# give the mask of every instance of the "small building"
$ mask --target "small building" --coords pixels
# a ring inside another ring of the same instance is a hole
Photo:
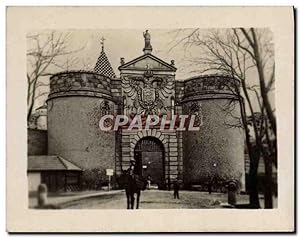
[[[46,184],[49,192],[54,192],[63,191],[74,190],[75,187],[79,188],[82,169],[77,166],[69,161],[59,156],[41,155],[37,155],[35,156],[28,156],[28,167],[27,171],[28,179],[28,184],[29,192],[33,192],[37,190],[38,185],[42,183]]]

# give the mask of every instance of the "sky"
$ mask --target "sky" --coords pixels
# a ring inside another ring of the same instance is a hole
[[[66,70],[93,70],[94,66],[101,51],[101,37],[105,38],[104,43],[104,50],[118,78],[119,75],[118,67],[120,66],[120,57],[125,58],[125,62],[130,61],[142,55],[143,55],[144,40],[143,33],[146,29],[121,29],[87,30],[71,30],[61,31],[57,33],[70,34],[66,45],[70,51],[79,51],[71,55],[61,57],[57,62],[62,62],[71,61],[72,57],[76,59],[74,64],[70,65]],[[177,70],[176,75],[176,80],[183,80],[200,74],[196,71],[202,66],[190,63],[192,58],[201,56],[204,53],[197,47],[185,48],[182,43],[177,45],[178,40],[184,38],[184,33],[175,29],[171,30],[167,29],[149,29],[151,37],[151,44],[153,49],[152,54],[169,63],[174,59]],[[38,94],[44,94],[36,99],[35,108],[41,106],[47,98],[48,86],[40,87]],[[252,74],[250,71],[250,79],[253,78],[252,84],[257,84],[254,70]],[[64,70],[58,68],[51,68],[49,73],[56,73]],[[43,32],[31,32],[27,34],[40,34],[49,33],[48,30]],[[46,77],[41,80],[48,85],[49,77]],[[28,41],[28,49],[33,48],[32,42]],[[203,29],[203,34],[207,34],[208,29]],[[274,96],[271,95],[272,104],[274,104]],[[193,29],[184,29],[190,33]],[[258,104],[253,106],[258,109]],[[31,70],[29,65],[28,70]]]
[[[144,40],[143,35],[144,29],[123,30],[108,30],[90,31],[86,30],[80,31],[71,31],[72,38],[70,44],[71,48],[75,49],[84,47],[76,56],[81,59],[74,69],[78,69],[85,68],[88,63],[92,70],[101,51],[101,38],[105,37],[104,46],[105,52],[117,76],[119,76],[118,68],[120,65],[120,58],[124,57],[126,62],[130,61],[142,55],[143,55]],[[182,65],[185,54],[184,49],[178,47],[170,51],[171,45],[175,43],[173,38],[174,34],[171,30],[149,30],[151,35],[151,44],[153,48],[152,54],[160,58],[168,63],[172,60],[175,60],[176,67],[178,67],[176,74],[178,79],[185,79],[191,77],[191,74],[183,67],[179,67]]]

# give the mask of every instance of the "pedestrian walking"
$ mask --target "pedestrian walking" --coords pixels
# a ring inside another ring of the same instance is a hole
[[[177,181],[175,181],[173,185],[174,193],[174,199],[179,199],[179,191],[180,187]]]
[[[151,177],[149,174],[147,177],[147,189],[150,190],[151,182]]]

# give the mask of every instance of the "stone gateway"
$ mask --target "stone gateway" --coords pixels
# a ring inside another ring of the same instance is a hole
[[[128,169],[131,159],[135,159],[143,176],[152,178],[152,183],[163,189],[168,188],[173,182],[177,181],[187,187],[205,184],[213,178],[219,181],[225,181],[233,179],[239,181],[241,190],[245,190],[244,139],[244,133],[242,128],[232,126],[240,116],[240,109],[238,100],[232,92],[233,87],[239,86],[239,82],[229,76],[215,75],[201,75],[185,80],[176,79],[176,69],[174,60],[168,63],[152,54],[152,48],[149,30],[143,33],[145,44],[142,55],[126,62],[122,57],[119,69],[121,77],[117,78],[107,58],[103,47],[94,71],[71,71],[57,73],[50,78],[50,93],[47,101],[48,131],[48,154],[60,156],[70,161],[82,169],[98,168],[104,170],[113,169],[115,175],[120,175],[122,170]],[[104,115],[128,115],[195,115],[201,119],[201,127],[199,131],[162,130],[154,126],[149,129],[141,129],[127,130],[126,126],[116,131],[104,131],[99,128],[99,120]],[[230,102],[231,108],[230,114],[225,110]]]

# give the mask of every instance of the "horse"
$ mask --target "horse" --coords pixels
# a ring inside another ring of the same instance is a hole
[[[127,209],[134,209],[135,197],[134,195],[136,194],[136,209],[139,209],[139,203],[140,199],[141,191],[146,189],[147,183],[146,178],[145,180],[142,176],[134,174],[132,176],[129,171],[123,170],[121,175],[119,178],[119,183],[123,188],[124,186],[127,200]]]

